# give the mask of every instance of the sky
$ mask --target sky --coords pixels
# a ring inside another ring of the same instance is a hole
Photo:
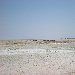
[[[75,0],[0,0],[0,40],[13,39],[54,39],[67,38],[67,37],[71,38],[75,38]]]

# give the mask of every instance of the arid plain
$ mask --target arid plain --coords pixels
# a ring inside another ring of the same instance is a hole
[[[32,40],[1,40],[0,43],[0,75],[75,75],[75,39],[67,40],[68,39],[64,40],[57,40],[59,41],[53,40],[36,40],[30,39]]]

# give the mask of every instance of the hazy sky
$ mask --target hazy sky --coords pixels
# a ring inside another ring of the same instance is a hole
[[[38,39],[53,39],[60,38],[71,37],[75,37],[75,0],[0,0],[0,39],[35,39],[33,38]]]

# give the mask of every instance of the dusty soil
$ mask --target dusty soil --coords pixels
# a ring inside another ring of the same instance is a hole
[[[54,42],[50,41],[52,42],[46,41],[42,41],[38,40],[40,41],[33,40],[35,41],[31,40],[15,40],[13,41],[0,41],[0,75],[75,75],[75,42],[71,41],[73,42],[55,42],[53,41]]]

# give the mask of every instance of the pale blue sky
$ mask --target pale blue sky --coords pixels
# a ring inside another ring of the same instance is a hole
[[[53,39],[69,37],[75,37],[75,0],[0,0],[0,37],[1,41],[3,39]]]

